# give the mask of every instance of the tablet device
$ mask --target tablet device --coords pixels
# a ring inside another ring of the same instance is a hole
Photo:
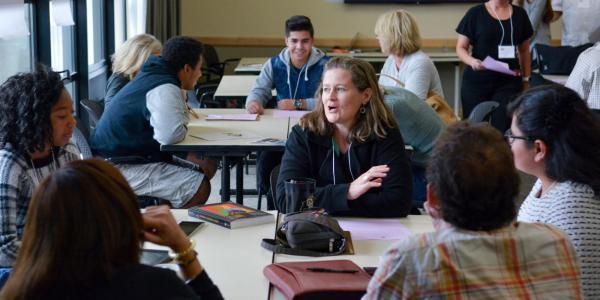
[[[154,266],[158,264],[166,263],[166,262],[170,261],[169,254],[168,256],[168,251],[164,250],[144,249],[143,248],[140,260],[140,262],[143,264]]]
[[[183,221],[179,223],[179,225],[180,227],[188,237],[200,226],[203,224],[204,224],[204,222],[190,221]]]

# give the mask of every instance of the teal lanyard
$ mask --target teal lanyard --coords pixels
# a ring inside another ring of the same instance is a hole
[[[339,147],[335,141],[335,140],[332,136],[331,142],[332,140],[332,150],[335,156],[339,157],[341,155],[341,151]]]

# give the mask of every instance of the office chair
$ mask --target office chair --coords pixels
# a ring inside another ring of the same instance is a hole
[[[468,118],[469,121],[477,123],[480,122],[486,122],[491,123],[492,113],[498,108],[500,104],[495,101],[485,101],[477,104],[471,112]]]
[[[221,79],[224,74],[227,67],[229,63],[239,62],[240,58],[227,59],[221,62],[215,49],[212,45],[204,44],[203,65],[202,71],[205,78],[205,83],[219,83]]]
[[[103,112],[104,108],[99,102],[87,99],[83,99],[79,102],[87,114],[88,118],[88,126],[89,134],[92,134]]]

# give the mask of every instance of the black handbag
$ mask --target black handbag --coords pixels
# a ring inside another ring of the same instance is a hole
[[[278,226],[275,239],[263,239],[261,245],[264,248],[274,252],[293,255],[312,256],[330,256],[344,253],[349,242],[349,236],[341,228],[336,220],[332,218],[322,209],[293,213],[286,215],[282,224]]]
[[[577,61],[578,56],[585,50],[592,46],[592,43],[589,43],[574,47],[570,46],[566,46],[554,47],[542,44],[536,44],[534,49],[536,55],[532,56],[537,58],[537,65],[541,74],[556,75],[569,75],[572,71]]]

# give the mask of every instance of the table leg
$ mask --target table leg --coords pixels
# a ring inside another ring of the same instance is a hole
[[[221,183],[221,202],[225,202],[230,200],[230,173],[229,166],[230,164],[229,159],[226,155],[222,155],[222,162]]]
[[[243,205],[243,166],[243,157],[239,157],[238,159],[237,157],[236,172],[236,203]]]
[[[455,62],[454,65],[454,111],[457,117],[460,119],[460,107],[461,96],[460,91],[461,87],[460,80],[460,62]]]

